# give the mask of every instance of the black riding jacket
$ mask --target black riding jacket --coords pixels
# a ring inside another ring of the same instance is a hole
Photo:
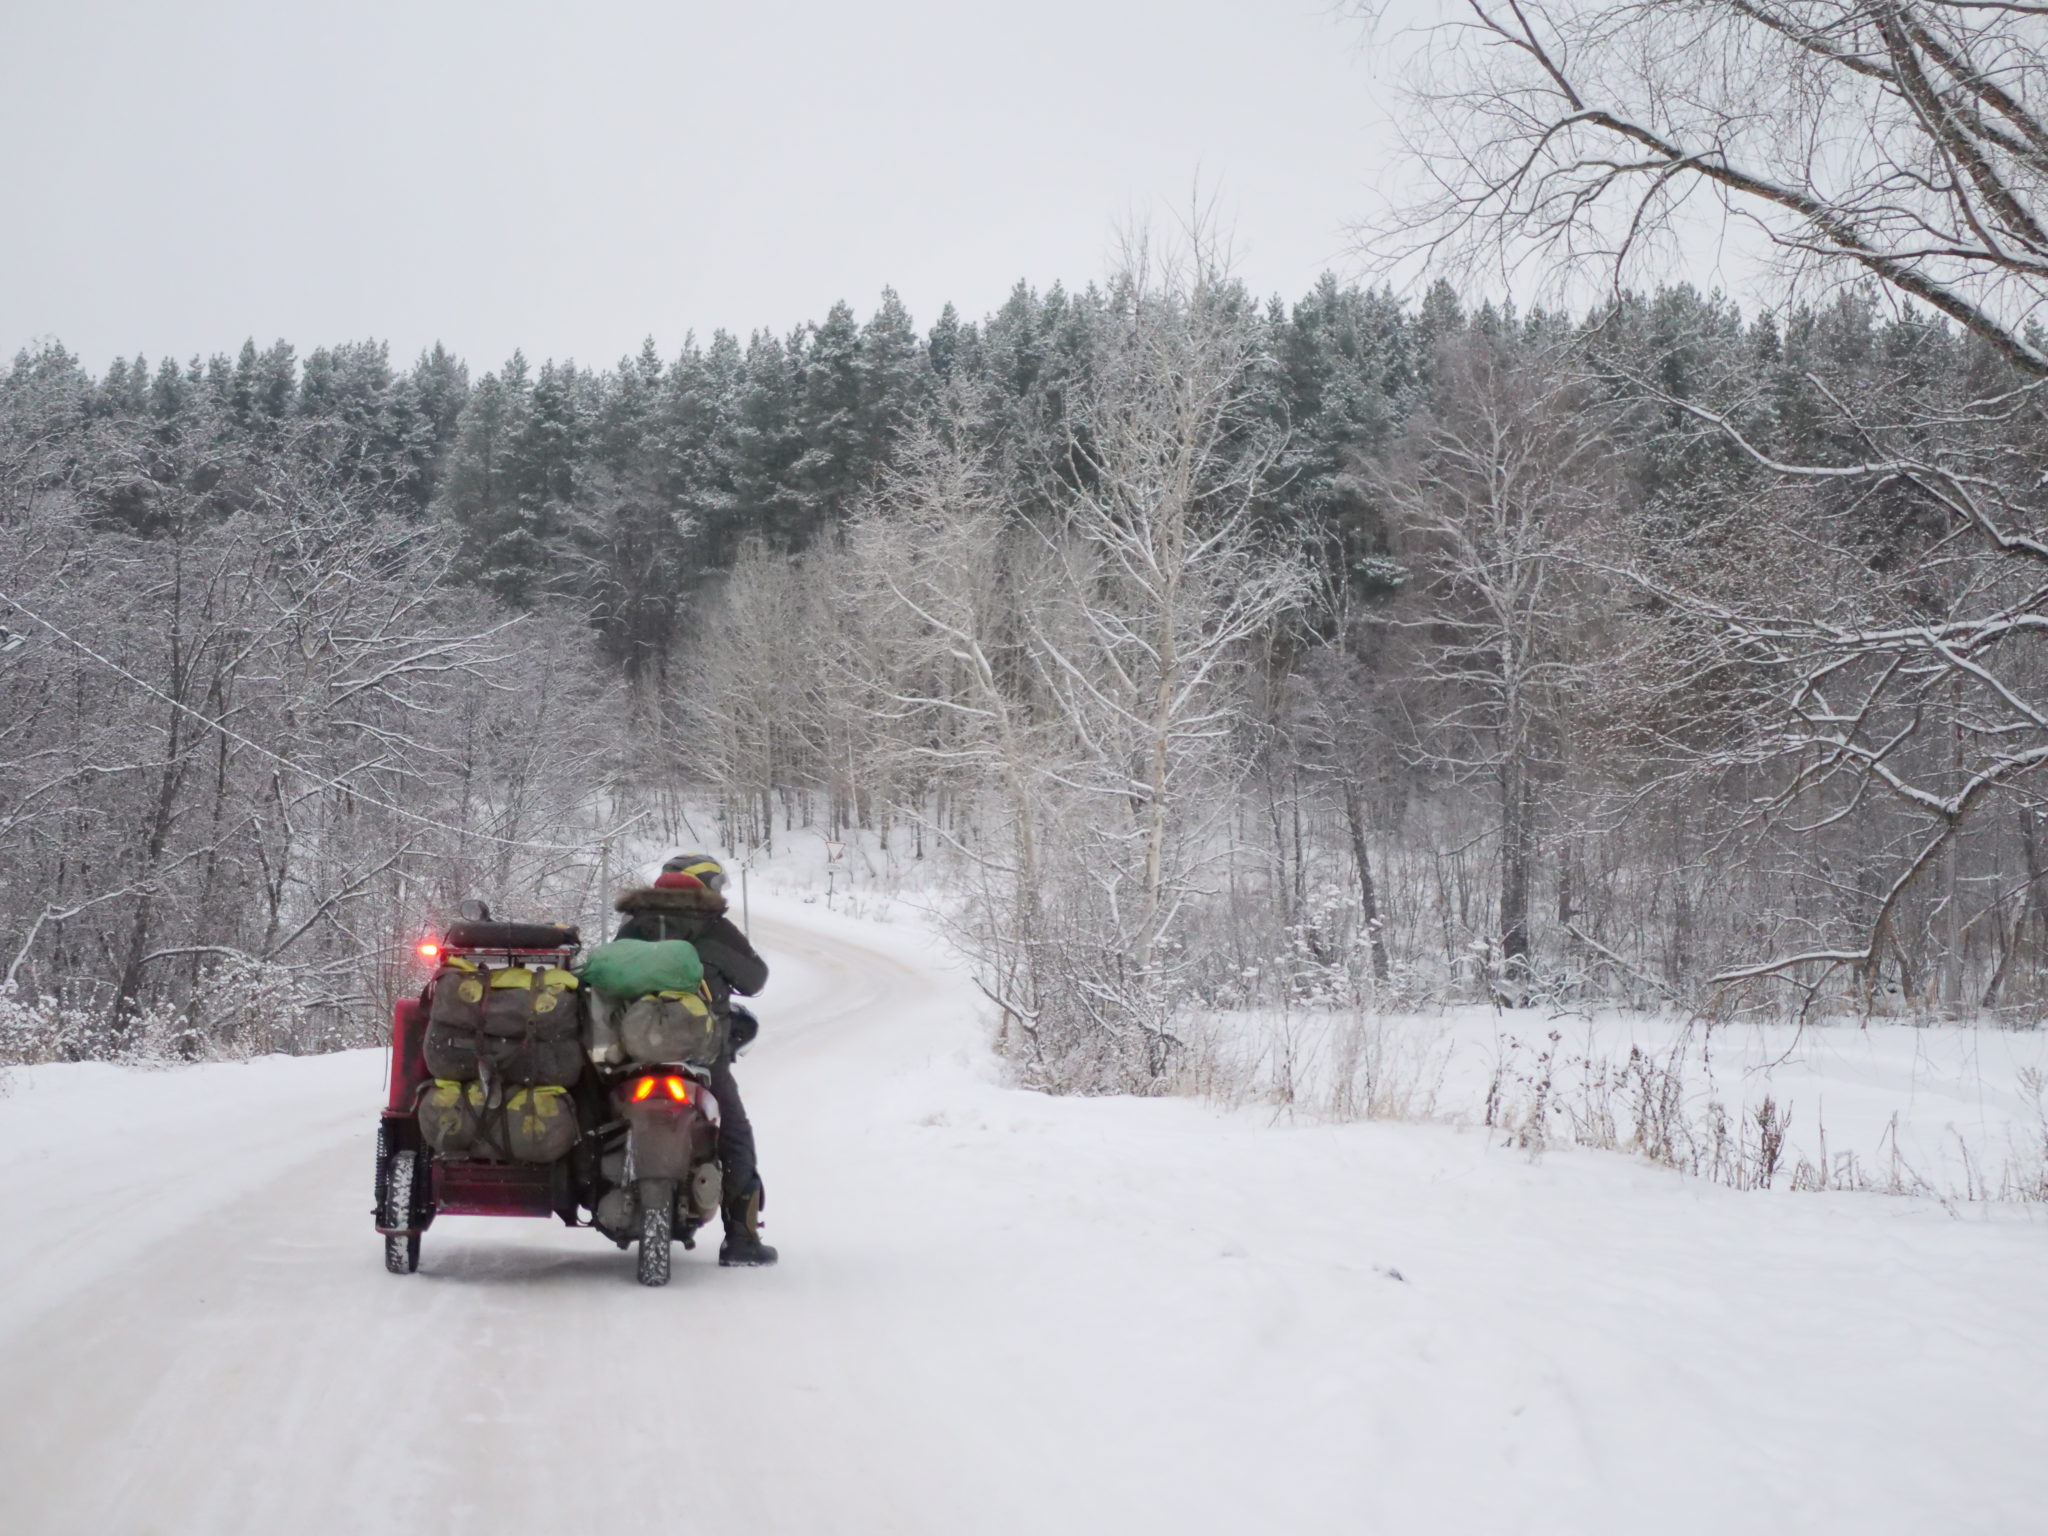
[[[758,993],[768,980],[768,968],[741,930],[728,920],[726,898],[707,889],[678,889],[649,886],[630,889],[616,899],[615,909],[626,916],[614,937],[647,941],[687,940],[696,947],[718,1005],[723,1009],[733,992],[747,997]]]

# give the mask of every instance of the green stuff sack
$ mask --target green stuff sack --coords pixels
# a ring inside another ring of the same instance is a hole
[[[614,998],[633,999],[660,993],[694,993],[703,982],[703,965],[694,945],[684,940],[649,941],[622,938],[592,949],[579,973],[584,985]]]
[[[500,1137],[513,1159],[531,1163],[551,1163],[566,1155],[577,1142],[579,1131],[575,1109],[566,1090],[560,1087],[544,1086],[514,1090],[505,1099]]]

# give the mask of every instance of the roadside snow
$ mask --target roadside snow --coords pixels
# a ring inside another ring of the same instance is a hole
[[[1476,1126],[1488,1120],[1525,1142],[1633,1148],[1649,1133],[1663,1139],[1665,1156],[1725,1182],[1762,1183],[1765,1127],[1778,1143],[1771,1185],[1911,1193],[1946,1201],[2041,1199],[2048,1194],[2048,1031],[1849,1020],[1796,1026],[1741,1023],[1708,1026],[1675,1016],[1458,1005],[1419,1012],[1383,1014],[1331,1008],[1213,1012],[1189,1021],[1208,1061],[1203,1086],[1220,1102],[1264,1102],[1309,1119],[1397,1118]],[[773,851],[722,855],[766,910],[857,917],[921,932],[948,902],[937,859],[919,859],[911,833],[900,828],[886,847],[873,832],[847,831],[836,842],[814,827],[778,830]],[[630,851],[652,870],[673,849],[643,838]]]
[[[1744,1187],[1765,1183],[1764,1134],[1777,1138],[1772,1186],[1909,1192],[1952,1201],[2043,1198],[2048,1192],[2048,1031],[1956,1026],[1699,1024],[1675,1017],[1607,1012],[1587,1014],[1465,1006],[1430,1014],[1389,1016],[1330,1010],[1220,1014],[1202,1021],[1221,1091],[1287,1104],[1302,1113],[1352,1117],[1372,1102],[1381,1115],[1496,1126],[1523,1144],[1632,1148],[1657,1140],[1669,1161]]]
[[[243,1062],[176,1068],[139,1068],[96,1063],[15,1067],[8,1096],[0,1097],[0,1232],[0,1328],[62,1298],[158,1241],[211,1220],[240,1198],[281,1178],[363,1124],[382,1102],[385,1052],[359,1051],[322,1057],[269,1057]],[[360,1180],[362,1210],[371,1209],[371,1179],[366,1168]]]
[[[367,1213],[378,1054],[160,1072],[36,1067],[0,1112],[0,1529],[38,1533],[604,1531],[1172,1533],[2013,1533],[2040,1530],[2048,1493],[2039,1384],[2048,1376],[2048,1313],[2037,1208],[1832,1194],[1736,1193],[1638,1160],[1564,1147],[1537,1160],[1444,1124],[1320,1124],[1184,1101],[1053,1100],[1008,1088],[981,1044],[973,990],[913,926],[863,924],[755,891],[755,931],[779,971],[764,1002],[765,1038],[740,1069],[761,1135],[779,1269],[721,1272],[701,1248],[662,1292],[632,1285],[629,1259],[591,1235],[535,1222],[444,1221],[428,1233],[421,1275],[386,1276]]]

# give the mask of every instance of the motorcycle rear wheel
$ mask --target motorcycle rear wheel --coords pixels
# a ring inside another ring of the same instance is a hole
[[[668,1201],[645,1203],[641,1216],[637,1272],[637,1279],[642,1285],[659,1287],[669,1283],[671,1269],[672,1208]]]

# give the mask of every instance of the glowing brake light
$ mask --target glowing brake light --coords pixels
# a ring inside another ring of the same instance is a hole
[[[441,951],[441,946],[435,941],[423,941],[417,947],[418,953],[424,958],[430,960],[436,959]]]
[[[686,1079],[672,1074],[664,1076],[646,1076],[636,1080],[633,1084],[630,1097],[633,1103],[644,1102],[653,1097],[658,1087],[670,1100],[685,1104],[691,1103],[690,1087]]]

